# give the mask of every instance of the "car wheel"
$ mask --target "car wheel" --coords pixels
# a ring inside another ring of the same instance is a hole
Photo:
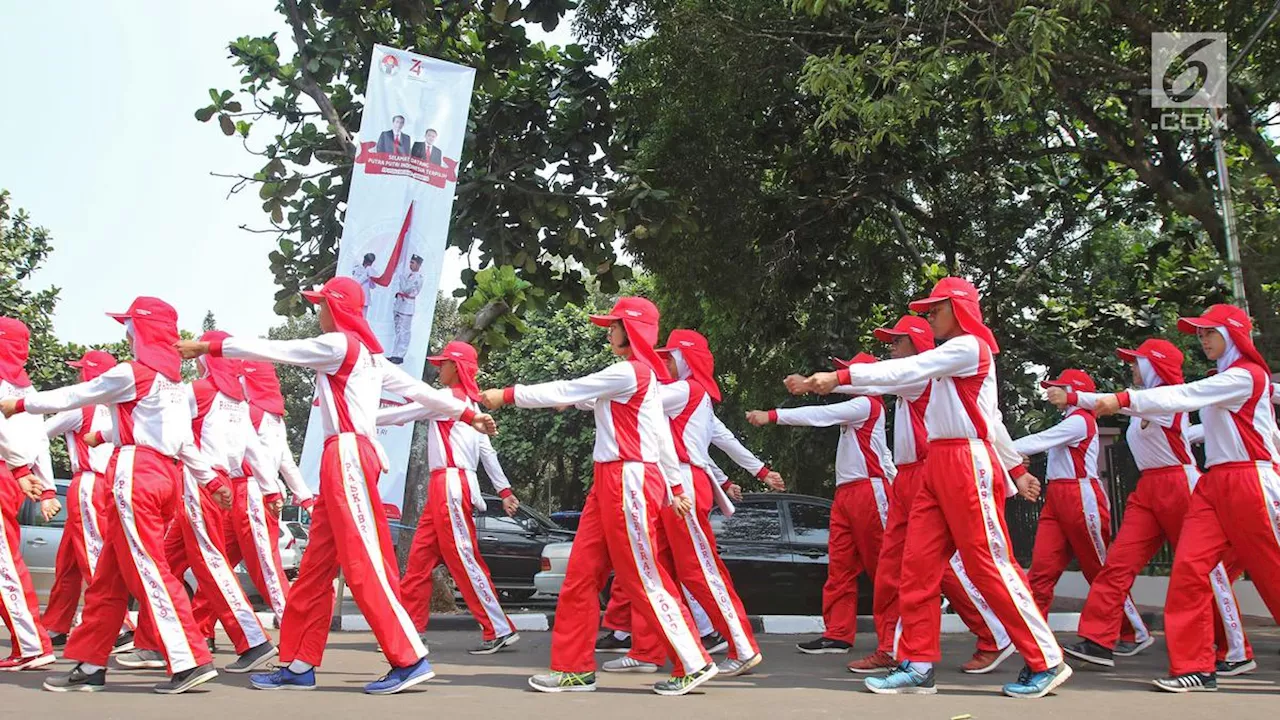
[[[532,598],[537,591],[533,590],[499,589],[499,594],[502,599],[509,602],[523,602]]]

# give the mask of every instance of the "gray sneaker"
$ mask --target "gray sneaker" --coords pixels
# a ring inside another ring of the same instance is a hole
[[[513,632],[507,635],[484,641],[476,648],[468,651],[471,655],[487,655],[494,654],[514,644],[519,641],[520,637],[518,633]]]
[[[528,683],[534,690],[546,693],[575,692],[592,692],[597,689],[595,672],[578,673],[562,672],[554,671],[548,674],[530,676]]]
[[[166,664],[164,655],[160,652],[152,650],[140,649],[114,657],[115,662],[122,667],[130,669],[164,669]]]
[[[722,662],[718,666],[718,675],[722,677],[734,677],[749,674],[751,670],[760,664],[762,660],[762,656],[759,652],[754,655],[745,659],[728,659]]]
[[[166,682],[155,685],[152,690],[158,694],[168,694],[172,695],[185,693],[196,687],[209,681],[217,676],[217,672],[212,663],[206,663],[197,667],[176,673]]]
[[[259,668],[278,655],[278,649],[269,642],[265,642],[248,650],[224,668],[227,672],[236,674],[247,673]]]
[[[641,661],[627,655],[604,663],[601,667],[602,671],[613,673],[656,673],[658,669],[657,665],[652,663]]]
[[[718,667],[713,663],[682,677],[672,677],[667,680],[657,683],[652,687],[655,693],[665,696],[678,696],[687,694],[699,686],[715,677],[718,673]]]

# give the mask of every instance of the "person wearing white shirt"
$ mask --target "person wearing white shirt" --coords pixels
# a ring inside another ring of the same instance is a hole
[[[422,288],[423,280],[421,272],[422,258],[416,254],[411,257],[408,270],[399,276],[394,306],[394,342],[392,351],[387,358],[390,363],[401,364],[408,351],[412,332],[412,326],[416,305],[416,300]]]

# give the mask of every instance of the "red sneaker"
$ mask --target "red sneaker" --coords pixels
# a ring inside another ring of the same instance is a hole
[[[971,659],[961,666],[962,672],[969,674],[986,674],[996,669],[999,665],[1016,651],[1015,646],[1011,643],[999,651],[975,651]]]
[[[32,670],[44,667],[52,664],[57,661],[53,654],[46,655],[27,657],[26,658],[10,657],[0,660],[0,671],[11,671]]]
[[[893,657],[882,651],[878,651],[863,658],[849,663],[847,667],[850,672],[861,674],[869,674],[892,670],[897,667],[898,664]]]

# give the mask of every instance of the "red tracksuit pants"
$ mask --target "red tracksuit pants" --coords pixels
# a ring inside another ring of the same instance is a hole
[[[1062,663],[1062,651],[1033,599],[1025,577],[1014,556],[1002,509],[1008,478],[988,443],[975,439],[931,440],[924,470],[925,478],[909,515],[910,532],[903,555],[900,600],[902,627],[898,657],[907,661],[934,662],[940,659],[941,579],[949,558],[958,551],[968,576],[1003,626],[1031,669],[1038,672]]]
[[[874,580],[874,612],[876,628],[897,629],[899,618],[899,598],[903,553],[908,535],[909,514],[924,478],[924,465],[922,461],[898,466],[898,473],[892,484],[892,495]],[[940,587],[953,608],[977,639],[977,650],[988,652],[998,651],[1010,642],[1006,632],[974,587],[963,582],[953,567],[963,565],[955,557],[944,570]],[[878,650],[894,656],[895,632],[891,631],[878,636]],[[976,597],[970,597],[970,588]]]
[[[659,518],[659,560],[703,608],[716,631],[728,640],[730,659],[746,659],[760,653],[749,618],[734,588],[728,571],[719,557],[709,515],[715,499],[710,477],[700,468],[683,465],[682,469],[691,473],[694,487],[693,510],[682,519],[669,507],[663,509]],[[606,612],[606,625],[613,626],[610,621],[629,611],[632,620],[622,629],[631,628],[634,638],[631,656],[639,660],[661,665],[668,660],[661,639],[630,598],[619,594],[612,597]]]
[[[473,616],[481,626],[484,640],[489,640],[515,632],[515,627],[501,607],[487,565],[478,550],[469,477],[474,470],[447,468],[432,471],[429,482],[427,500],[414,537],[405,573],[401,580],[401,596],[405,607],[419,632],[424,631],[429,621],[433,569],[443,560]]]
[[[410,616],[399,599],[399,568],[377,484],[381,471],[380,459],[370,439],[354,433],[343,433],[326,439],[321,460],[319,493],[311,514],[310,540],[298,576],[291,589],[280,631],[280,658],[286,664],[296,659],[318,667],[322,661],[334,605],[334,581],[341,567],[347,585],[389,663],[395,667],[408,667],[427,655]]]
[[[1031,590],[1041,613],[1047,617],[1054,595],[1055,586],[1072,559],[1076,559],[1087,582],[1092,584],[1107,558],[1107,547],[1111,538],[1111,522],[1108,499],[1098,479],[1055,479],[1047,483],[1038,523],[1029,578]],[[1135,605],[1126,593],[1122,601],[1124,618],[1119,638],[1126,641],[1145,640],[1149,633]]]
[[[1184,520],[1199,473],[1193,466],[1175,466],[1144,471],[1135,490],[1128,497],[1121,526],[1108,549],[1107,558],[1101,570],[1093,579],[1079,622],[1078,635],[1108,648],[1113,648],[1120,634],[1124,603],[1135,578],[1167,540],[1176,551]],[[1254,657],[1244,629],[1238,603],[1231,588],[1232,579],[1235,575],[1233,563],[1219,564],[1209,573],[1215,601],[1215,641],[1218,659],[1238,662]]]
[[[5,464],[0,462],[0,609],[3,613],[3,620],[10,633],[12,648],[11,657],[22,658],[43,656],[52,652],[52,645],[41,621],[38,600],[30,574],[22,555],[21,534],[18,516],[25,496],[18,481],[13,478]]]
[[[225,513],[224,535],[227,561],[233,568],[242,561],[260,597],[267,601],[278,620],[282,618],[289,590],[289,585],[282,563],[279,547],[281,528],[277,517],[268,512],[260,489],[252,478],[234,478],[233,483],[233,504],[230,512]]]
[[[594,481],[584,508],[568,564],[553,629],[551,670],[563,672],[590,672],[595,670],[594,644],[600,621],[599,594],[612,568],[615,587],[636,600],[635,607],[654,628],[673,663],[675,676],[683,676],[712,662],[700,642],[677,583],[657,559],[657,524],[660,510],[666,503],[664,480],[656,465],[640,462],[621,461],[594,464]]]
[[[110,485],[104,477],[92,472],[82,472],[73,477],[66,496],[67,516],[56,559],[55,576],[43,618],[46,628],[53,633],[65,634],[70,632],[84,587],[92,578],[107,537],[106,519],[111,505]]]
[[[875,580],[890,506],[891,484],[886,480],[874,478],[847,483],[837,486],[830,515],[828,547],[829,562],[827,579],[823,588],[823,617],[825,628],[823,635],[828,638],[853,643],[856,635],[858,595],[857,576],[864,571]],[[879,644],[892,643],[897,618],[882,614],[874,619]]]
[[[65,658],[104,666],[127,613],[130,594],[140,602],[140,626],[144,621],[151,627],[172,674],[212,661],[195,623],[185,589],[164,560],[164,532],[179,500],[183,471],[180,461],[141,446],[123,446],[117,449],[105,473],[111,484],[112,504],[107,523],[109,536],[85,597],[81,623],[70,637],[64,654]]]
[[[220,622],[238,654],[271,640],[234,573],[234,565],[226,558],[224,536],[225,512],[213,499],[212,494],[200,486],[190,472],[184,472],[181,512],[176,513],[165,544],[166,556],[170,568],[179,577],[190,567],[196,579],[197,586],[193,612],[199,632],[206,638],[212,638],[214,619]],[[153,638],[153,629],[147,626],[143,643],[149,643]],[[232,482],[223,475],[224,482]]]
[[[1165,608],[1166,637],[1170,659],[1170,674],[1178,675],[1194,672],[1213,672],[1215,667],[1213,608],[1215,591],[1209,574],[1231,550],[1250,577],[1274,619],[1280,619],[1280,474],[1275,466],[1267,462],[1249,463],[1241,462],[1215,465],[1201,478],[1194,489],[1178,540]]]

